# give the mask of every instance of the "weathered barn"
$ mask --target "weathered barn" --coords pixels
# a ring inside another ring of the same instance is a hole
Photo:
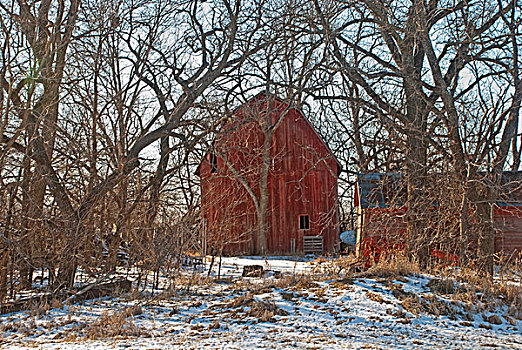
[[[406,233],[405,206],[406,192],[402,174],[393,173],[369,173],[358,175],[354,201],[357,212],[357,251],[360,256],[368,255],[378,249],[402,249],[405,245]],[[495,243],[495,252],[507,256],[522,253],[522,172],[504,172],[502,177],[501,194],[502,200],[497,202],[494,207]],[[451,241],[444,247],[435,247],[451,254],[451,248],[456,246]],[[457,213],[446,212],[448,221],[457,222]],[[441,203],[433,203],[431,210],[435,211]],[[451,237],[451,233],[445,232],[445,238]],[[476,241],[471,241],[470,247],[476,246]],[[439,216],[433,215],[435,220],[440,220]],[[458,239],[455,233],[455,241]],[[456,215],[452,219],[451,215]]]
[[[290,254],[334,252],[339,244],[337,191],[337,177],[340,167],[332,153],[299,109],[293,108],[283,101],[261,93],[236,110],[223,127],[211,150],[196,169],[201,181],[201,202],[202,234],[209,252],[228,254],[246,254],[263,253],[256,251],[260,203],[262,199],[261,192],[264,187],[268,196],[266,210],[266,254]],[[268,173],[265,188],[263,178],[263,154],[269,155]]]

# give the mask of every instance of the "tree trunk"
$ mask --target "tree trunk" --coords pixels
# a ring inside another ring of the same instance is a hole
[[[420,69],[416,66],[418,63],[413,56],[404,56],[403,61],[404,69],[406,77],[403,82],[406,95],[406,104],[407,118],[411,123],[409,127],[413,130],[406,135],[406,171],[407,199],[406,204],[407,210],[406,214],[407,230],[407,247],[408,255],[415,260],[424,268],[429,264],[429,254],[430,234],[427,230],[427,222],[426,218],[429,210],[426,198],[427,192],[426,187],[427,145],[423,138],[426,128],[426,122],[427,114],[425,108],[425,104],[420,98],[416,81],[419,76]],[[409,50],[413,51],[412,43],[407,45]],[[402,51],[406,51],[405,47]]]
[[[267,168],[266,173],[262,173],[260,180],[259,186],[260,190],[259,201],[259,208],[256,209],[258,223],[258,227],[256,239],[256,254],[261,255],[265,254],[267,250],[267,237],[268,225],[267,221],[268,207],[269,197],[267,180],[268,176],[268,170]],[[262,171],[265,172],[264,168]]]
[[[5,299],[7,295],[7,288],[9,268],[8,269],[9,253],[7,247],[5,247],[0,254],[0,303],[4,302]]]
[[[513,78],[514,86],[514,91],[513,98],[502,136],[499,149],[493,162],[492,185],[488,186],[484,191],[484,196],[479,196],[478,200],[477,209],[478,214],[481,225],[479,233],[478,249],[479,267],[483,272],[492,276],[494,264],[495,242],[495,234],[493,205],[497,202],[502,186],[502,176],[509,152],[510,146],[515,145],[513,157],[513,167],[518,168],[520,160],[520,151],[516,149],[516,143],[519,120],[519,114],[522,98],[522,86],[519,74],[519,58],[518,47],[516,39],[518,30],[515,20],[516,4],[513,0],[510,22],[507,23],[510,29],[511,41],[513,53],[511,74]]]
[[[259,122],[264,135],[263,146],[262,144],[261,164],[259,182],[259,196],[258,207],[256,211],[257,215],[258,225],[256,250],[256,254],[264,255],[267,251],[267,242],[268,224],[267,219],[268,213],[269,197],[268,178],[272,159],[271,154],[271,149],[274,132],[279,124],[272,125],[271,120],[272,114],[271,105],[270,107],[271,101],[267,101],[267,111],[266,116],[261,116]],[[284,117],[280,114],[279,121]]]
[[[478,269],[487,275],[493,276],[494,260],[494,256],[495,252],[494,248],[495,238],[495,233],[493,217],[493,207],[490,194],[494,194],[495,189],[486,189],[487,194],[482,194],[478,196],[479,200],[476,206],[478,225],[478,258],[477,265]]]

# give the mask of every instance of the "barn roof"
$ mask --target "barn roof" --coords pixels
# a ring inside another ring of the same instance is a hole
[[[405,184],[402,180],[405,175],[401,173],[379,173],[359,173],[357,176],[357,184],[355,194],[355,205],[359,206],[363,209],[372,208],[379,208],[396,207],[405,205],[406,199],[406,191]],[[518,206],[522,207],[522,171],[505,171],[502,176],[500,199],[495,203],[499,206]],[[483,176],[487,173],[479,173]]]
[[[337,176],[342,172],[342,167],[339,161],[331,149],[328,145],[323,139],[312,124],[310,122],[303,111],[300,108],[294,107],[291,108],[295,110],[301,115],[308,125],[328,151],[337,164]],[[237,107],[233,110],[232,115],[236,114],[239,111],[246,105],[256,100],[268,99],[275,100],[281,103],[288,105],[288,103],[276,96],[272,94],[263,91],[254,96],[244,103]],[[207,152],[201,160],[196,169],[195,174],[199,176],[202,163],[204,162],[208,154]]]

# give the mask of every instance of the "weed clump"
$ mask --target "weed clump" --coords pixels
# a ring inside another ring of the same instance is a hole
[[[253,317],[257,318],[259,322],[275,322],[274,316],[278,315],[279,316],[286,316],[289,314],[285,310],[278,308],[273,302],[260,300],[261,301],[255,301],[250,305],[250,309],[247,313],[247,316]]]
[[[128,308],[112,314],[105,313],[96,321],[84,327],[85,336],[89,339],[99,339],[119,337],[133,337],[146,336],[147,332],[142,328],[136,325],[130,317],[137,313],[141,309],[133,308]]]
[[[402,276],[407,276],[416,275],[420,274],[421,270],[417,262],[411,261],[405,257],[401,255],[389,255],[391,256],[382,257],[377,264],[366,271],[361,273],[359,277],[377,277],[398,278]]]
[[[455,291],[455,283],[453,279],[445,278],[432,278],[427,284],[427,285],[433,293],[446,295],[449,294],[453,294]]]

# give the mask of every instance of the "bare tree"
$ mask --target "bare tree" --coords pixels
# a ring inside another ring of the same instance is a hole
[[[160,192],[168,175],[181,166],[175,163],[169,171],[169,159],[172,152],[180,150],[186,154],[197,145],[205,131],[191,109],[204,99],[210,87],[227,84],[227,77],[241,66],[247,57],[264,46],[264,38],[259,32],[265,25],[258,16],[263,3],[252,6],[239,1],[226,1],[211,7],[198,1],[106,2],[91,4],[83,11],[79,2],[48,1],[27,3],[21,0],[16,4],[2,3],[3,34],[8,42],[17,43],[3,46],[2,94],[5,108],[1,140],[6,154],[20,154],[26,156],[24,176],[27,186],[38,187],[38,201],[33,201],[36,193],[24,191],[25,203],[38,206],[38,202],[51,204],[44,216],[53,222],[63,255],[58,261],[57,285],[72,285],[78,263],[87,261],[89,253],[80,251],[82,245],[90,246],[89,239],[104,230],[111,232],[113,223],[117,232],[111,244],[112,261],[122,239],[131,228],[130,215],[141,207],[145,197],[150,199],[146,214],[148,225],[152,225],[157,215]],[[147,185],[143,186],[131,175],[149,171],[151,165],[156,168]],[[159,162],[149,161],[142,154],[160,143]],[[29,175],[34,176],[34,170],[45,183],[43,187],[31,182]],[[117,206],[117,221],[109,217],[107,210]],[[28,80],[23,72],[30,72]]]
[[[401,151],[406,177],[408,192],[406,204],[408,228],[407,241],[409,253],[423,264],[428,262],[430,243],[430,218],[433,214],[432,201],[428,200],[430,172],[436,170],[454,174],[454,196],[460,197],[459,212],[461,252],[467,251],[471,228],[469,216],[470,208],[483,199],[474,195],[472,190],[487,157],[494,148],[493,144],[499,135],[499,129],[492,124],[504,125],[506,119],[501,117],[505,104],[503,99],[481,94],[493,82],[499,82],[505,73],[504,62],[497,54],[506,41],[505,31],[500,24],[501,20],[510,10],[506,3],[484,1],[471,4],[460,2],[454,4],[436,1],[392,2],[362,2],[359,7],[350,2],[329,5],[316,1],[315,5],[320,24],[315,30],[322,32],[329,43],[334,62],[338,65],[339,79],[350,91],[341,98],[363,108],[366,114],[374,115],[392,136]],[[462,122],[465,118],[475,118],[468,126]],[[488,197],[487,202],[491,204],[494,199]],[[481,96],[478,100],[472,100],[473,96]],[[483,251],[479,255],[492,255]],[[492,107],[496,117],[492,119]],[[337,98],[330,93],[329,99]],[[355,119],[357,131],[359,122]],[[359,118],[355,112],[353,118]]]

